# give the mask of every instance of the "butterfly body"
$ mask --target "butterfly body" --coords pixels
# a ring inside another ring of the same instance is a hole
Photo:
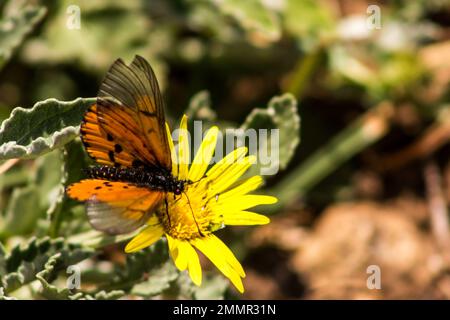
[[[192,183],[190,180],[179,180],[176,178],[169,172],[163,168],[145,166],[135,167],[119,167],[102,165],[100,166],[94,166],[87,169],[85,171],[88,177],[92,179],[98,179],[115,182],[125,182],[140,187],[149,188],[147,189],[167,192],[171,192],[179,196],[184,190],[186,185]]]

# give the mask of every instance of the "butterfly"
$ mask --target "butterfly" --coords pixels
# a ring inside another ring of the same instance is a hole
[[[111,234],[120,234],[132,232],[146,223],[155,209],[164,202],[168,211],[167,194],[180,195],[191,181],[178,179],[172,175],[172,162],[165,121],[163,100],[155,74],[148,62],[140,56],[136,56],[131,64],[127,66],[120,58],[113,63],[101,84],[95,104],[86,111],[80,129],[81,139],[87,152],[98,164],[85,170],[89,178],[73,184],[67,188],[68,197],[81,201],[85,201],[88,220],[95,229]]]

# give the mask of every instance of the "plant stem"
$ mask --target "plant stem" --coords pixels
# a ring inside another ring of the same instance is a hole
[[[442,251],[445,258],[449,263],[450,257],[449,251],[450,247],[450,236],[448,212],[444,193],[442,187],[442,179],[441,174],[437,165],[434,161],[428,161],[424,169],[424,177],[427,194],[428,205],[430,214],[430,225],[436,241]]]
[[[368,111],[336,136],[326,145],[317,151],[304,162],[297,167],[291,174],[275,186],[269,193],[278,197],[278,203],[270,208],[271,211],[275,211],[288,204],[293,200],[304,195],[322,180],[353,156],[377,141],[387,133],[389,126],[390,120],[393,114],[393,106],[387,102],[383,102]]]
[[[305,90],[314,71],[319,64],[323,53],[322,47],[317,47],[299,60],[285,86],[283,86],[283,91],[287,92],[291,92],[294,96],[298,98],[302,97]]]

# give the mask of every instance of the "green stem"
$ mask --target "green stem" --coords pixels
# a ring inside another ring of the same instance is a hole
[[[317,151],[304,162],[297,167],[291,174],[275,186],[269,193],[278,197],[278,203],[269,209],[275,211],[288,204],[294,199],[301,197],[309,191],[323,179],[352,157],[377,141],[387,133],[392,115],[393,111],[393,106],[386,102],[380,104],[368,111],[336,136],[326,145]]]
[[[283,91],[290,92],[296,96],[297,98],[302,97],[305,90],[314,71],[319,64],[322,56],[323,50],[321,47],[317,47],[297,62],[297,64],[294,69],[286,85],[284,86]]]
[[[50,225],[48,231],[48,235],[52,238],[57,238],[59,233],[60,226],[62,222],[62,212],[63,202],[56,204],[58,206],[52,213]]]

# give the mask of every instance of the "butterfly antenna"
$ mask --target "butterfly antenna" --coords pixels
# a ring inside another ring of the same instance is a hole
[[[207,179],[209,177],[205,175],[206,176],[204,176],[199,179],[195,181],[190,181],[190,183],[194,184],[199,182],[203,180],[203,179]]]
[[[189,208],[190,206],[191,213],[193,217],[195,223],[197,227],[198,231],[201,237],[202,236],[203,238],[204,234],[201,231],[199,226],[197,222],[191,205],[190,200],[186,193],[184,191],[183,193],[186,197],[188,202]]]

